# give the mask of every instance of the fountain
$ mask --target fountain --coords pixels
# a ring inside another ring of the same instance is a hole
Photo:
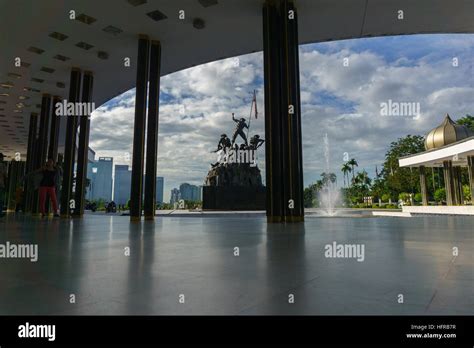
[[[326,178],[324,185],[319,192],[318,196],[320,209],[319,211],[320,215],[327,216],[333,216],[337,215],[337,211],[335,207],[341,203],[340,191],[337,187],[337,183],[330,180],[330,178]],[[327,134],[325,134],[324,139],[324,145],[325,167],[325,173],[330,174],[330,159],[329,142]]]

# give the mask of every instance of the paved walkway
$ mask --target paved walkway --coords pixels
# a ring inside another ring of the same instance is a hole
[[[179,217],[171,216],[159,218],[154,222],[130,223],[128,217],[89,214],[81,220],[39,219],[9,216],[0,226],[0,245],[8,243],[39,245],[38,262],[15,258],[0,258],[0,314],[219,314],[474,314],[474,219],[470,217],[416,217],[405,219],[384,217],[374,218],[307,218],[304,224],[267,224],[264,216]],[[353,258],[325,258],[326,245],[341,244],[364,245],[364,257],[362,263]],[[453,256],[452,247],[459,248],[459,256]],[[75,295],[75,303],[70,303],[71,294]],[[294,295],[294,303],[289,303],[290,295]],[[399,295],[403,295],[403,303],[398,303]],[[234,256],[236,246],[240,256]]]

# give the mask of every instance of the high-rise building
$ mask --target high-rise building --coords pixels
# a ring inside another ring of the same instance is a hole
[[[179,189],[181,197],[181,199],[192,201],[198,201],[200,200],[199,187],[195,185],[193,185],[186,183],[184,183],[180,185],[180,189]]]
[[[115,165],[114,188],[114,196],[113,201],[117,204],[123,205],[127,203],[130,198],[131,186],[131,172],[129,169],[128,165]]]
[[[156,202],[159,203],[163,203],[164,184],[164,178],[162,177],[156,177]]]
[[[92,195],[93,183],[92,176],[93,178],[92,168],[95,162],[95,151],[93,150],[89,147],[88,150],[88,156],[87,173],[88,185],[86,188],[86,198],[87,200],[91,200]]]
[[[91,165],[91,192],[90,199],[95,200],[102,199],[106,201],[112,201],[112,175],[113,157],[99,157],[98,161],[88,165]]]
[[[170,200],[170,204],[173,204],[177,202],[181,199],[180,190],[176,188],[173,188],[171,191]]]

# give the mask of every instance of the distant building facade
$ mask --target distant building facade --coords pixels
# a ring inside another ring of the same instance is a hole
[[[161,204],[162,202],[163,204],[164,186],[164,178],[162,177],[156,177],[156,202]]]
[[[113,159],[112,157],[99,157],[99,159],[93,163],[89,163],[87,167],[91,166],[90,176],[91,187],[89,199],[93,200],[97,200],[102,199],[106,201],[112,201],[112,181]],[[89,167],[88,170],[89,173]]]
[[[176,203],[181,199],[180,190],[176,188],[173,188],[171,191],[170,200],[170,204],[172,204]]]
[[[187,183],[183,183],[182,185],[181,183],[179,190],[181,197],[181,199],[192,201],[199,201],[200,199],[200,190],[198,186],[189,184]]]
[[[125,205],[130,198],[131,186],[131,172],[128,165],[115,165],[114,188],[114,197],[113,199],[116,204]]]
[[[92,150],[89,146],[88,151],[87,173],[86,175],[88,180],[88,185],[86,189],[86,196],[85,196],[87,200],[91,200],[92,194],[92,189],[93,185],[92,178],[92,168],[95,162],[95,152],[96,151]]]

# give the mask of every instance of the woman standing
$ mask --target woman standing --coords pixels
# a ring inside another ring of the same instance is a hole
[[[48,159],[46,165],[40,170],[42,177],[39,188],[39,200],[41,217],[45,217],[45,208],[46,196],[49,195],[52,203],[54,216],[59,218],[58,211],[58,207],[56,193],[56,186],[57,174],[58,170],[54,163],[52,159]]]

